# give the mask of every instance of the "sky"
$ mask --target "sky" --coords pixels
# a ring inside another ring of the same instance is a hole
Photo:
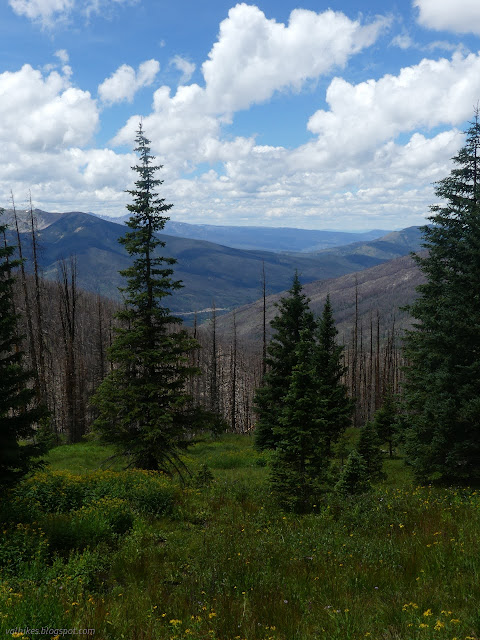
[[[124,215],[135,176],[130,167],[136,164],[135,137],[140,121],[161,169],[159,194],[172,204],[171,219],[196,224],[278,226],[340,230],[397,229],[424,223],[431,204],[437,203],[433,183],[447,176],[480,97],[480,0],[448,0],[269,0],[239,4],[221,0],[5,0],[0,3],[0,206],[10,208],[13,194],[17,208],[26,208],[30,193],[34,207],[49,211],[87,211],[114,217]]]

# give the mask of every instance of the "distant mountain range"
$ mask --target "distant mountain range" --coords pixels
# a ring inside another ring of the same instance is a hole
[[[295,269],[300,271],[302,282],[307,283],[334,278],[368,268],[419,249],[421,242],[421,232],[416,226],[402,231],[390,233],[382,238],[368,242],[358,242],[338,248],[306,253],[277,253],[261,250],[243,250],[205,241],[160,234],[167,246],[162,251],[164,255],[175,257],[178,261],[175,270],[175,278],[183,281],[185,287],[168,299],[172,310],[188,318],[196,311],[205,317],[214,300],[218,310],[225,312],[258,299],[261,294],[262,264],[265,268],[267,289],[269,293],[278,293],[289,288]],[[57,277],[58,261],[73,255],[77,257],[79,287],[118,299],[118,287],[125,284],[118,271],[128,266],[130,259],[117,239],[125,233],[125,226],[86,213],[76,212],[57,214],[35,211],[40,224],[41,263],[46,276],[53,279]],[[24,234],[24,254],[29,244],[28,233]]]
[[[193,224],[169,220],[165,227],[165,233],[171,236],[207,241],[226,246],[246,250],[261,250],[277,252],[311,252],[340,246],[356,242],[366,242],[386,235],[389,231],[381,230],[374,230],[360,233],[335,231],[315,230],[281,227],[239,226],[229,226],[202,224]],[[129,218],[129,214],[115,218],[98,216],[107,221],[122,224]]]

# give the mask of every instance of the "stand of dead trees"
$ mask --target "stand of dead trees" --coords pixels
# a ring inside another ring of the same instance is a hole
[[[60,262],[56,281],[42,279],[38,257],[42,247],[38,247],[34,214],[31,208],[29,222],[30,234],[19,234],[17,223],[10,241],[17,245],[19,257],[27,257],[16,278],[15,305],[23,321],[21,329],[25,342],[23,348],[27,356],[27,365],[34,373],[33,382],[37,398],[48,406],[49,413],[49,430],[59,441],[77,442],[85,435],[96,416],[88,401],[109,370],[108,348],[112,341],[118,303],[78,289],[76,278],[76,263],[74,257]],[[217,331],[217,314],[214,303],[210,320],[199,328],[195,319],[191,332],[201,346],[192,354],[192,363],[202,371],[202,376],[191,376],[187,389],[197,404],[222,416],[232,432],[248,433],[253,430],[256,418],[253,409],[253,397],[265,371],[264,357],[266,338],[256,343],[240,340],[237,334],[236,317],[232,314],[231,328],[227,335]],[[397,393],[401,385],[403,361],[400,332],[396,330],[394,318],[387,327],[376,309],[360,318],[358,311],[358,292],[355,292],[355,314],[350,333],[343,336],[345,364],[348,368],[345,382],[356,403],[353,426],[362,426],[382,404],[386,391]]]
[[[16,307],[24,322],[22,329],[26,342],[27,365],[33,368],[35,362],[38,369],[35,381],[50,412],[50,428],[57,438],[73,442],[80,440],[96,417],[89,399],[110,368],[107,352],[112,340],[118,303],[78,289],[75,277],[75,260],[61,262],[57,281],[50,281],[27,274],[17,274]],[[233,315],[230,336],[218,335],[213,320],[191,330],[201,345],[192,357],[193,363],[202,371],[202,376],[192,376],[188,390],[198,404],[209,410],[213,408],[224,418],[231,432],[246,433],[253,431],[256,417],[253,408],[253,396],[262,378],[264,366],[262,345],[238,339]],[[353,422],[354,426],[362,426],[382,404],[384,394],[389,390],[396,394],[401,386],[403,361],[400,335],[394,324],[386,329],[381,327],[381,319],[375,310],[368,318],[357,318],[350,335],[344,337],[346,363],[348,370],[345,381],[351,396],[357,399]],[[28,304],[31,318],[28,323]]]
[[[196,356],[196,363],[204,374],[195,380],[192,394],[206,409],[215,405],[228,423],[232,432],[249,432],[254,428],[256,417],[252,407],[255,390],[259,385],[264,371],[263,342],[240,341],[237,336],[235,317],[233,313],[230,334],[218,336],[215,314],[212,318],[199,329],[195,326],[195,335],[201,346]],[[382,405],[386,393],[398,394],[401,386],[404,361],[401,344],[401,332],[397,330],[394,318],[390,326],[385,326],[378,311],[372,310],[368,317],[359,318],[358,305],[350,335],[343,336],[345,363],[348,367],[345,381],[351,397],[356,399],[353,426],[359,427],[364,425]]]

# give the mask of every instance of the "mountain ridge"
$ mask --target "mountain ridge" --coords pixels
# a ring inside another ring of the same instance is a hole
[[[273,293],[281,292],[289,287],[293,273],[297,268],[305,283],[333,278],[374,266],[386,261],[386,247],[382,247],[383,257],[377,257],[378,250],[369,243],[357,243],[335,250],[296,254],[237,249],[202,240],[195,240],[171,236],[161,233],[160,238],[167,243],[163,254],[177,258],[174,279],[183,280],[184,288],[168,299],[172,311],[188,318],[196,311],[205,315],[214,303],[219,310],[226,311],[254,301],[261,295],[262,270],[265,265],[267,287]],[[75,254],[78,266],[78,286],[120,300],[118,288],[125,284],[118,271],[130,265],[130,259],[117,239],[125,233],[125,227],[82,212],[62,213],[49,225],[39,230],[38,238],[41,246],[41,265],[47,277],[56,279],[59,261]],[[388,242],[388,256],[396,257],[419,247],[420,232],[399,234]],[[27,232],[23,235],[24,255],[28,256],[29,237]],[[15,245],[15,233],[10,241]]]

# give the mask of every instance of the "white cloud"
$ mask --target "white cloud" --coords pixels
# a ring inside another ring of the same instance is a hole
[[[57,50],[54,54],[60,61],[64,65],[68,64],[69,60],[69,56],[68,52],[64,49],[60,49],[62,50]]]
[[[345,64],[349,57],[372,44],[386,24],[385,19],[379,18],[370,25],[364,26],[340,13],[329,11],[318,14],[312,11],[295,10],[291,13],[288,26],[269,19],[256,7],[238,3],[221,24],[218,39],[209,54],[209,59],[202,65],[205,87],[195,84],[180,86],[173,96],[168,86],[161,87],[154,93],[153,112],[142,120],[151,138],[153,148],[164,156],[172,156],[176,168],[186,171],[191,170],[200,162],[227,162],[239,152],[254,146],[253,140],[244,138],[227,142],[220,140],[222,126],[231,123],[234,112],[270,98],[276,91],[287,89],[300,89],[306,81],[314,79],[335,67]],[[113,140],[114,144],[131,144],[140,116],[133,116]],[[131,86],[131,78],[120,84]]]
[[[318,14],[300,9],[292,12],[287,26],[268,19],[259,9],[242,4],[233,8],[221,26],[219,37],[202,69],[206,83],[155,88],[151,113],[143,117],[144,128],[160,163],[164,164],[162,195],[175,204],[172,217],[194,222],[268,222],[296,226],[334,228],[387,227],[420,223],[434,200],[432,182],[449,174],[450,160],[464,140],[456,128],[469,117],[480,92],[480,56],[457,53],[451,59],[427,60],[384,77],[354,84],[339,77],[332,79],[326,93],[327,107],[313,113],[307,125],[312,135],[308,143],[293,149],[257,144],[254,137],[233,136],[228,128],[237,111],[271,98],[277,91],[302,89],[306,83],[343,65],[351,55],[374,41],[383,23],[381,19],[366,27],[332,11]],[[0,74],[0,144],[4,158],[0,163],[0,196],[6,203],[12,187],[20,200],[30,187],[35,200],[42,208],[57,210],[79,209],[120,214],[129,197],[123,192],[133,181],[134,154],[88,147],[98,124],[98,105],[89,93],[72,86],[67,51],[60,50],[55,55],[63,65],[62,73],[52,69],[43,73],[27,65],[17,72]],[[99,86],[98,95],[106,103],[132,99],[139,88],[154,83],[160,63],[149,59],[136,70],[124,64]],[[113,142],[132,146],[140,115],[130,117]],[[180,57],[173,64],[184,73],[190,73],[189,62]]]
[[[405,33],[401,33],[394,37],[391,42],[391,45],[396,46],[403,50],[416,46],[415,43],[409,34]]]
[[[64,18],[71,12],[75,4],[75,0],[9,0],[9,3],[14,12],[19,15],[23,15],[32,20],[40,22],[45,26],[50,25],[56,20]]]
[[[320,110],[313,114],[308,123],[308,129],[318,136],[318,151],[339,156],[360,154],[376,147],[379,143],[415,129],[458,124],[468,119],[480,93],[480,56],[472,54],[465,57],[456,52],[451,60],[443,59],[437,61],[424,59],[418,65],[404,68],[397,76],[387,75],[377,81],[371,80],[353,85],[341,78],[334,78],[328,88],[326,98],[331,110]]]
[[[184,84],[190,80],[195,70],[196,66],[194,63],[192,63],[178,55],[176,55],[169,63],[183,73],[180,79],[180,84]]]
[[[228,18],[221,23],[219,36],[202,68],[206,83],[206,92],[213,108],[220,112],[232,112],[269,99],[275,91],[288,89],[299,90],[307,80],[316,78],[335,67],[342,67],[352,55],[371,45],[389,22],[384,18],[379,18],[370,25],[363,26],[357,21],[352,21],[343,14],[329,10],[318,14],[312,11],[297,9],[291,12],[288,26],[267,18],[259,8],[241,3],[229,11]]]
[[[476,0],[457,0],[453,3],[452,0],[413,0],[413,6],[419,9],[418,23],[430,29],[450,31],[461,33],[474,33],[480,36],[480,3]]]
[[[158,61],[151,59],[140,64],[137,72],[130,66],[125,64],[120,66],[112,75],[99,85],[98,89],[98,93],[103,102],[108,103],[116,103],[124,101],[132,102],[135,94],[138,90],[153,83],[160,69],[160,65]]]
[[[39,22],[45,27],[53,27],[55,23],[67,20],[74,11],[78,11],[88,17],[93,13],[98,13],[111,11],[113,7],[123,4],[133,4],[139,0],[8,0],[11,7],[16,14],[22,15],[35,22]]]
[[[90,140],[98,124],[98,112],[96,104],[88,91],[84,91],[70,86],[68,75],[62,75],[55,71],[43,76],[41,72],[33,69],[30,65],[24,65],[19,71],[0,73],[0,141],[14,140],[21,146],[31,149],[54,149],[69,145],[86,145]]]

